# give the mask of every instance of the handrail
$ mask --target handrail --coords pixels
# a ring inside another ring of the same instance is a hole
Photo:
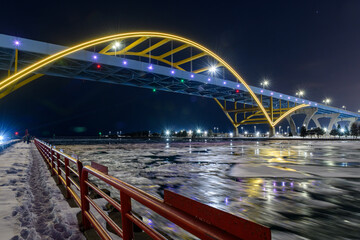
[[[241,218],[206,205],[167,190],[164,191],[164,200],[155,197],[137,188],[107,174],[91,166],[82,166],[81,161],[73,158],[57,150],[53,147],[35,138],[35,144],[43,157],[50,167],[53,174],[57,175],[59,184],[61,183],[65,185],[67,190],[67,197],[73,197],[81,209],[83,230],[93,227],[102,239],[112,239],[107,230],[103,227],[95,216],[92,211],[96,211],[100,217],[102,217],[117,234],[125,240],[130,240],[134,238],[133,229],[133,223],[154,239],[163,240],[167,238],[153,228],[151,228],[144,222],[132,211],[131,200],[134,200],[199,238],[211,240],[217,239],[226,240],[240,239],[249,240],[267,240],[271,239],[271,233],[270,229],[261,225]],[[96,202],[91,199],[89,195],[89,187],[108,202],[121,213],[122,227],[121,229]],[[94,184],[89,181],[89,175],[94,177],[118,190],[120,194],[120,203],[117,202]],[[70,171],[75,171],[69,166],[69,162],[75,163],[78,167],[77,171],[80,181],[80,196],[76,194],[70,186],[71,184],[76,186],[75,181],[70,176]],[[65,163],[65,179],[62,172],[63,163]],[[63,157],[64,161],[60,160],[60,156]]]
[[[57,175],[58,184],[63,184],[66,189],[66,198],[73,198],[78,206],[81,207],[81,202],[80,195],[76,193],[76,191],[71,187],[74,186],[78,192],[80,190],[80,186],[72,176],[71,178],[71,173],[78,177],[80,184],[81,173],[83,167],[82,162],[56,149],[50,145],[36,138],[34,140],[35,145],[44,159],[50,167],[52,175]],[[71,163],[75,164],[77,169],[75,170],[72,166],[71,168]],[[63,158],[63,160],[60,159]]]

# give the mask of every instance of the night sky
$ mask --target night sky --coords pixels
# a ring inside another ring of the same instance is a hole
[[[332,106],[340,107],[344,104],[349,110],[356,111],[360,108],[358,97],[360,90],[360,1],[324,1],[221,1],[217,2],[205,1],[144,1],[82,1],[49,1],[38,3],[31,1],[7,1],[1,4],[3,9],[0,16],[0,33],[57,44],[70,46],[94,38],[110,34],[142,30],[149,31],[159,31],[181,35],[200,43],[212,50],[234,67],[249,84],[257,86],[265,77],[271,81],[270,88],[283,93],[293,94],[299,89],[305,89],[307,99],[320,102],[326,97],[332,98]],[[39,136],[66,135],[95,135],[99,132],[118,131],[128,132],[139,130],[161,131],[166,128],[178,130],[200,127],[206,129],[216,126],[222,131],[228,131],[233,128],[216,103],[211,99],[161,92],[152,93],[151,90],[70,79],[43,77],[0,99],[0,124],[3,132],[22,131],[27,127],[32,134]],[[0,72],[2,80],[7,72]]]

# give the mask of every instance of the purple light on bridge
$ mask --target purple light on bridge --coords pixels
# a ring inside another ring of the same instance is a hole
[[[263,90],[261,90],[261,93],[263,93]]]
[[[315,106],[317,106],[317,103],[315,103]]]
[[[93,60],[97,60],[98,58],[98,56],[96,55],[94,55],[92,56]]]
[[[303,99],[302,103],[306,102],[304,101]]]
[[[208,82],[212,81],[211,80],[211,78],[208,78]]]
[[[237,84],[237,87],[240,88],[240,84]]]
[[[280,94],[280,98],[284,97],[282,96],[284,95]]]
[[[153,70],[153,65],[149,65],[148,68],[149,70]]]
[[[123,65],[127,65],[127,61],[125,60],[123,60]]]
[[[171,70],[171,74],[174,75],[175,73],[175,71],[173,70]]]
[[[14,42],[13,42],[15,46],[19,46],[20,45],[20,41],[18,40],[14,40]]]
[[[191,74],[190,77],[193,78],[194,78],[194,74]]]
[[[275,93],[271,92],[270,94],[273,95]]]
[[[290,99],[290,97],[287,98]]]
[[[296,101],[298,101],[297,97],[295,100]]]
[[[226,85],[226,81],[224,81],[223,84]]]

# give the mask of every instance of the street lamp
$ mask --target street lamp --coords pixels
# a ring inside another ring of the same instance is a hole
[[[342,109],[346,110],[346,106],[344,105],[343,104]]]
[[[266,79],[264,79],[260,84],[265,90],[265,86],[266,88],[269,84],[269,81]]]
[[[329,105],[331,103],[331,99],[329,98],[327,98],[322,101],[325,105]]]
[[[300,91],[296,92],[296,96],[300,97],[304,96],[305,92],[302,90],[298,90]]]

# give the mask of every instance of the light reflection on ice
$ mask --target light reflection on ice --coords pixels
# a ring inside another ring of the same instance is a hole
[[[189,142],[177,142],[143,143],[139,142],[108,145],[85,145],[63,146],[65,153],[76,153],[87,165],[91,160],[108,166],[110,174],[128,183],[132,184],[157,197],[162,197],[165,188],[204,203],[273,228],[273,239],[279,239],[284,236],[288,239],[298,239],[302,237],[312,239],[337,239],[341,238],[354,239],[358,237],[358,227],[360,223],[360,208],[358,204],[360,197],[360,149],[358,142],[272,141],[248,142],[244,141],[218,142],[209,141],[199,143],[190,139]],[[164,222],[168,231],[173,230],[178,233],[170,236],[176,238],[185,238],[180,229],[175,230]],[[152,215],[146,216],[153,223],[163,221]]]

